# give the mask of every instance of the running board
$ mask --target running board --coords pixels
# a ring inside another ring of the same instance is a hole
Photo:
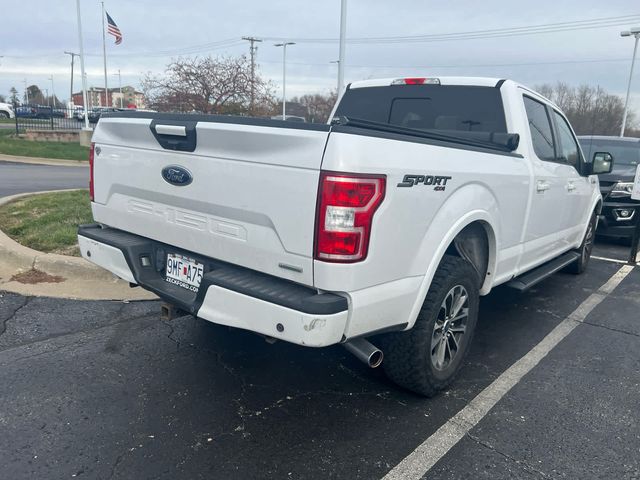
[[[507,286],[520,291],[526,291],[541,281],[570,264],[579,259],[580,255],[576,252],[568,252],[516,278],[507,283]]]

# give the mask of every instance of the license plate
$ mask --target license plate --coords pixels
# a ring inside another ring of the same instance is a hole
[[[174,284],[192,291],[197,292],[201,283],[203,272],[203,265],[191,258],[181,255],[168,253],[167,257],[166,266],[166,275],[165,280],[170,283]]]

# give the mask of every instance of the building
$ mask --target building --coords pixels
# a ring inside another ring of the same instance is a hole
[[[105,93],[105,89],[100,87],[92,87],[87,90],[87,100],[89,108],[101,106],[109,106],[119,108],[146,108],[146,102],[143,93],[130,86],[122,86],[122,94],[119,88],[108,88],[108,102]],[[82,91],[73,94],[72,99],[74,105],[79,106],[84,106]]]

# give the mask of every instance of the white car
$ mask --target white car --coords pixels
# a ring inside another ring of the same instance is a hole
[[[0,102],[0,118],[5,118],[9,119],[15,117],[15,113],[12,105],[8,103],[4,103]]]
[[[612,157],[605,151],[586,159],[564,114],[547,99],[514,81],[485,78],[444,77],[370,80],[349,84],[334,111],[332,124],[293,123],[243,117],[141,113],[105,114],[93,134],[90,193],[95,224],[80,227],[78,238],[83,257],[126,280],[156,293],[166,302],[202,319],[312,348],[342,344],[371,366],[382,364],[389,377],[402,386],[429,397],[447,386],[461,367],[475,329],[480,297],[504,282],[523,291],[562,268],[581,274],[588,264],[602,201],[596,174],[611,170]]]

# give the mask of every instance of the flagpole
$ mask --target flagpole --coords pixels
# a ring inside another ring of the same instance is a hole
[[[82,83],[82,93],[83,97],[84,111],[85,129],[89,131],[88,110],[87,95],[85,70],[84,55],[82,32],[81,16],[80,5],[80,0],[76,0],[77,13],[78,33],[79,47],[81,67]]]
[[[105,25],[105,16],[104,1],[101,2],[102,8],[102,15],[101,19],[102,23],[103,43],[103,50],[104,72],[105,98],[105,106],[109,106],[108,95],[107,72],[106,44]]]

